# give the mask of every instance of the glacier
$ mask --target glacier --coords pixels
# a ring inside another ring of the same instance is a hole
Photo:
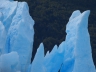
[[[43,43],[41,43],[37,50],[35,57],[32,63],[31,62],[33,46],[34,38],[34,21],[30,15],[29,12],[29,8],[26,2],[20,2],[12,0],[0,0],[0,72],[59,72],[57,71],[62,72],[96,72],[96,70],[93,62],[92,55],[91,47],[90,42],[90,36],[88,32],[88,19],[90,12],[90,10],[85,11],[82,13],[78,10],[74,11],[69,19],[69,21],[66,26],[66,33],[67,33],[65,41],[62,42],[59,46],[55,45],[50,53],[49,50],[46,54],[45,56],[44,53],[44,47]]]
[[[1,19],[0,24],[0,52],[1,56],[3,54],[8,54],[14,51],[15,53],[16,51],[19,57],[20,69],[21,72],[26,72],[27,69],[30,64],[31,60],[32,49],[34,36],[34,31],[33,27],[34,25],[34,21],[29,14],[29,10],[28,6],[26,2],[20,2],[8,0],[0,0],[0,21]],[[11,71],[6,69],[7,71],[8,72],[15,72],[17,71],[12,71],[13,67],[11,70]],[[0,68],[1,71],[2,69],[2,72],[5,72],[4,69]],[[18,63],[17,61],[16,63]]]

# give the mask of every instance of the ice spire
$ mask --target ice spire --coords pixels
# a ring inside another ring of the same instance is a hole
[[[92,59],[92,55],[90,43],[90,39],[88,31],[88,17],[90,13],[90,11],[88,10],[84,12],[81,14],[80,11],[76,10],[78,11],[73,12],[72,16],[71,16],[67,25],[67,26],[66,30],[67,34],[65,42],[66,44],[65,43],[65,48],[64,59],[63,64],[61,68],[60,72],[65,72],[63,71],[68,72],[82,72],[80,71],[85,72],[96,72],[94,64]]]
[[[91,72],[96,72],[96,71],[92,58],[92,54],[90,42],[90,37],[88,31],[88,19],[90,12],[88,9],[87,11],[83,12],[79,18],[80,20],[79,24],[80,23],[77,30],[78,32],[77,33],[76,46],[74,54],[75,58],[74,69],[73,67],[73,72],[81,72],[80,70],[82,70],[82,72]]]
[[[43,67],[44,55],[44,47],[42,42],[37,50],[35,57],[32,63],[31,72],[45,72],[43,71]]]

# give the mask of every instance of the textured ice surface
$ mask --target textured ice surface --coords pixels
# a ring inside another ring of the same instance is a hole
[[[26,69],[30,63],[31,61],[32,50],[33,42],[33,37],[34,33],[33,26],[34,22],[31,18],[28,12],[28,7],[26,3],[24,2],[20,3],[18,3],[18,4],[15,16],[13,17],[12,22],[10,26],[10,28],[8,32],[6,46],[6,50],[8,50],[8,52],[15,51],[19,54],[20,58],[20,63],[22,68],[20,69],[24,72],[26,71]]]
[[[4,50],[6,38],[6,33],[5,28],[2,22],[0,20],[0,55],[4,53]]]
[[[27,69],[31,62],[33,41],[34,37],[33,39],[34,35],[33,37],[34,33],[34,29],[33,28],[34,22],[29,14],[29,11],[28,6],[26,2],[19,2],[15,1],[3,0],[2,1],[0,0],[0,54],[2,54],[2,52],[7,54],[8,53],[13,52],[11,51],[16,51],[18,53],[20,62],[21,70],[21,72],[26,72]],[[5,43],[6,41],[6,45]]]
[[[19,54],[18,56],[17,52],[12,52],[10,53],[1,55],[0,58],[0,72],[16,72],[20,70],[19,58]]]
[[[12,21],[14,14],[15,16],[16,11],[18,4],[17,6],[18,2],[16,1],[4,0],[0,0],[0,12],[2,13],[3,17],[3,21],[2,21],[4,26],[5,26],[6,31],[8,32],[8,30]]]

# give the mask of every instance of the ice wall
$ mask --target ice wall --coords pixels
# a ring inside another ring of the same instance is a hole
[[[60,72],[65,72],[63,71],[68,72],[82,72],[80,71],[85,72],[96,72],[94,64],[92,58],[92,54],[91,50],[90,39],[88,31],[88,17],[90,13],[90,11],[88,10],[82,13],[81,14],[79,10],[76,11],[74,11],[69,19],[69,21],[66,27],[66,34],[67,32],[65,43],[65,49],[63,64],[61,68]]]
[[[19,57],[20,64],[20,68],[21,72],[26,72],[27,69],[31,62],[32,52],[33,45],[34,33],[33,24],[34,26],[34,21],[29,14],[29,10],[28,6],[26,2],[20,2],[9,0],[0,0],[0,52],[1,56],[3,54],[9,54],[14,51],[17,52],[17,53]],[[17,72],[15,71],[9,71],[12,72]],[[8,70],[5,67],[6,71]]]
[[[20,59],[20,61],[22,68],[21,68],[23,72],[27,70],[26,69],[30,63],[31,61],[32,50],[33,42],[33,37],[34,33],[33,26],[34,22],[31,18],[28,12],[28,7],[26,3],[24,2],[20,3],[18,3],[18,4],[15,16],[13,18],[12,22],[10,26],[10,28],[8,32],[6,46],[6,50],[7,48],[8,52],[14,51],[18,52]]]

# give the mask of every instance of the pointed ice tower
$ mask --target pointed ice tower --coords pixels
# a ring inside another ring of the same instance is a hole
[[[66,34],[67,32],[64,48],[65,46],[64,53],[64,58],[62,66],[60,72],[65,72],[63,71],[68,72],[72,72],[74,65],[75,58],[74,57],[74,50],[76,43],[77,33],[77,29],[79,21],[80,20],[75,17],[77,17],[81,14],[79,10],[76,11],[75,10],[70,18],[68,23],[66,27]]]
[[[80,71],[85,72],[96,72],[96,71],[92,58],[92,54],[90,42],[90,37],[88,31],[88,19],[90,12],[89,10],[84,12],[79,16],[80,21],[78,25],[77,31],[79,31],[77,33],[76,46],[74,50],[74,54],[75,60],[74,65],[73,72],[82,72]]]
[[[81,14],[79,10],[76,11],[75,10],[69,20],[69,21],[67,25],[66,32],[67,34],[65,42],[65,46],[64,57],[63,64],[61,68],[60,72],[96,72],[94,64],[93,65],[92,55],[90,43],[90,37],[88,31],[88,17],[90,13],[90,12],[89,10],[84,12]]]
[[[44,72],[57,72],[61,69],[60,68],[63,61],[64,51],[63,47],[64,43],[63,41],[59,46],[59,47],[58,49],[57,45],[55,45],[50,53],[48,51],[44,59],[44,63],[43,64],[44,68]]]
[[[44,55],[44,47],[42,42],[37,50],[35,57],[32,63],[31,70],[31,72],[45,72],[43,71],[43,67]]]

